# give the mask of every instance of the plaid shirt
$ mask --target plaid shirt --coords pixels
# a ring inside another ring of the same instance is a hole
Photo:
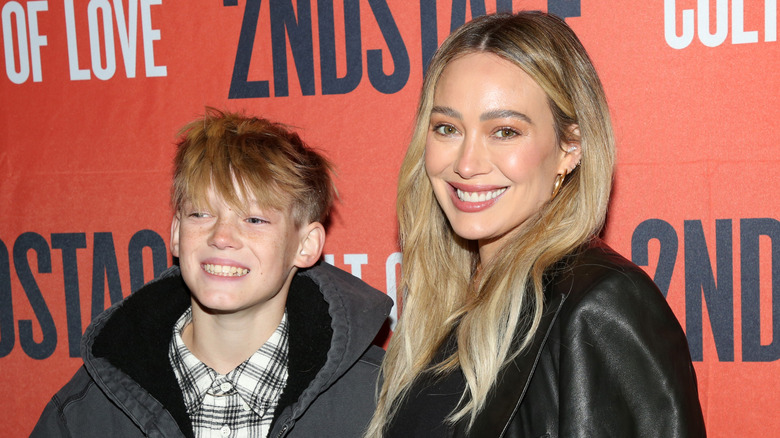
[[[181,337],[182,329],[193,320],[191,307],[179,319],[174,327],[174,334],[169,347],[169,358],[183,395],[185,406],[191,420],[196,437],[264,438],[268,435],[275,408],[288,376],[287,364],[288,350],[288,326],[286,312],[276,330],[264,345],[249,358],[226,375],[221,375],[197,359],[184,344]]]

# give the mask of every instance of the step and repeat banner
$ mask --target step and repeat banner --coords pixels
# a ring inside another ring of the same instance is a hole
[[[339,199],[330,230],[324,259],[395,297],[400,268],[394,208],[397,171],[408,140],[425,65],[447,33],[474,16],[494,11],[545,10],[565,17],[589,51],[605,85],[616,128],[619,152],[616,183],[604,238],[619,251],[647,270],[661,288],[687,333],[710,437],[780,436],[780,200],[778,195],[780,92],[777,0],[669,0],[646,2],[607,2],[592,0],[342,0],[33,0],[2,1],[0,144],[0,407],[4,436],[27,436],[49,398],[80,367],[79,339],[92,318],[169,266],[171,163],[178,129],[210,106],[250,113],[288,124],[337,164]]]

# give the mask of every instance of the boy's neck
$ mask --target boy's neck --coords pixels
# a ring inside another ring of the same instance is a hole
[[[284,314],[286,300],[282,299],[279,304],[274,302],[268,302],[269,306],[252,312],[225,314],[219,314],[207,313],[193,300],[192,306],[193,318],[191,323],[184,327],[182,331],[182,340],[187,347],[199,360],[224,376],[250,357],[267,341],[277,328],[281,321]]]

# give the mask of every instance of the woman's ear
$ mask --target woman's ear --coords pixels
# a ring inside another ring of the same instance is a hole
[[[573,123],[567,130],[566,136],[561,143],[561,147],[564,153],[558,171],[559,174],[570,173],[579,165],[582,157],[582,153],[580,141],[580,133],[579,126]]]
[[[324,226],[318,222],[313,222],[303,226],[299,232],[300,240],[298,251],[295,260],[294,265],[299,268],[308,268],[315,264],[319,259],[323,250],[325,241],[325,233]]]

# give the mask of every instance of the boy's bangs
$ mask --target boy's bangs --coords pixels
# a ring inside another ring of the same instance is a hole
[[[209,194],[212,190],[216,198],[222,200],[231,208],[241,214],[248,214],[254,204],[262,210],[270,209],[278,211],[284,211],[289,207],[283,202],[285,195],[275,183],[247,180],[246,176],[240,175],[232,171],[227,179],[225,173],[212,173],[192,174],[192,180],[187,184],[188,192],[184,199],[197,209],[205,208],[212,210],[217,206],[211,205]]]

